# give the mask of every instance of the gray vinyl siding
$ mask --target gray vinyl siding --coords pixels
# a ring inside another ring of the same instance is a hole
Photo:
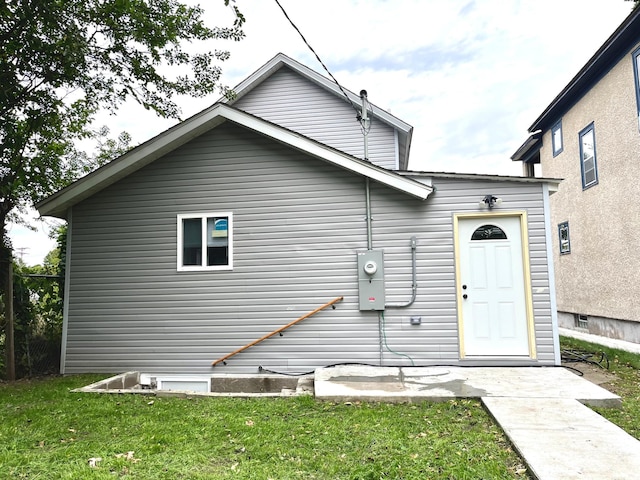
[[[233,106],[259,117],[297,132],[359,158],[364,158],[364,146],[363,133],[359,123],[356,119],[357,113],[346,98],[341,99],[287,68],[283,67],[249,93],[236,101]],[[368,138],[368,158],[373,164],[389,169],[397,169],[398,158],[397,143],[393,127],[373,117]]]
[[[381,349],[378,313],[358,311],[356,252],[367,249],[363,179],[235,126],[226,123],[73,207],[71,230],[71,256],[65,373],[137,370],[150,373],[200,374],[215,373],[256,373],[259,366],[280,371],[302,372],[326,365],[348,361],[407,366],[408,360]],[[501,209],[528,210],[538,360],[542,364],[554,363],[541,184],[434,179],[435,193],[424,202],[372,182],[373,248],[385,250],[386,303],[405,303],[411,295],[411,236],[417,236],[418,296],[412,308],[385,310],[386,341],[390,349],[410,355],[416,365],[459,364],[453,237],[453,211],[478,211],[478,201],[488,190],[504,199]],[[233,211],[234,271],[176,272],[176,218],[179,213]],[[274,337],[213,368],[211,362],[339,296],[345,296],[344,301]],[[408,319],[416,314],[422,316],[421,326],[411,326]]]
[[[410,279],[407,260],[402,265],[401,257],[407,258],[408,239],[414,231],[417,237],[418,289],[417,301],[408,310],[387,310],[387,338],[393,338],[394,331],[408,330],[412,333],[393,349],[402,352],[420,349],[423,341],[441,342],[440,349],[432,352],[428,360],[436,363],[437,356],[446,353],[448,360],[458,361],[458,332],[455,281],[455,263],[453,237],[453,213],[478,212],[478,201],[489,192],[504,199],[499,211],[527,211],[529,246],[537,354],[539,363],[552,364],[554,360],[551,308],[546,253],[545,227],[541,185],[504,182],[471,181],[434,178],[435,191],[422,206],[409,210],[402,208],[401,194],[391,193],[398,196],[397,202],[380,204],[375,200],[373,205],[374,227],[374,248],[383,248],[385,252],[385,266],[387,303],[399,303],[408,296],[400,294],[402,279],[407,292]],[[422,325],[417,328],[409,324],[412,315],[422,316]],[[392,361],[393,355],[385,353],[385,357]],[[389,267],[397,262],[395,270]],[[423,337],[422,328],[428,330]],[[420,227],[413,227],[420,222]]]

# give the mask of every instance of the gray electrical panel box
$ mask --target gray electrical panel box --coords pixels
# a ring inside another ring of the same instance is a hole
[[[383,252],[379,250],[368,250],[357,253],[359,292],[359,310],[384,310],[385,301],[384,280],[384,265]]]

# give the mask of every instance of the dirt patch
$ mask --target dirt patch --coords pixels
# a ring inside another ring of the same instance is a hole
[[[574,374],[581,376],[587,380],[615,394],[615,381],[619,379],[615,374],[604,368],[594,364],[582,362],[564,362],[561,364]]]

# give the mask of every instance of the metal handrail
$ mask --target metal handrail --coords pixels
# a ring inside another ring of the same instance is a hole
[[[269,338],[274,335],[279,333],[322,310],[342,300],[345,297],[340,296],[323,305],[291,322],[252,342],[212,362],[212,366],[215,366],[221,362],[225,364],[227,359]]]

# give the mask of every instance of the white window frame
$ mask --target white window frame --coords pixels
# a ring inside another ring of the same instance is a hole
[[[202,213],[177,214],[177,271],[226,271],[233,270],[233,212],[208,212]],[[201,219],[202,225],[202,240],[201,244],[202,252],[202,262],[205,263],[207,256],[207,218],[219,218],[225,216],[228,220],[227,226],[228,262],[226,265],[183,265],[183,220],[196,218]]]

